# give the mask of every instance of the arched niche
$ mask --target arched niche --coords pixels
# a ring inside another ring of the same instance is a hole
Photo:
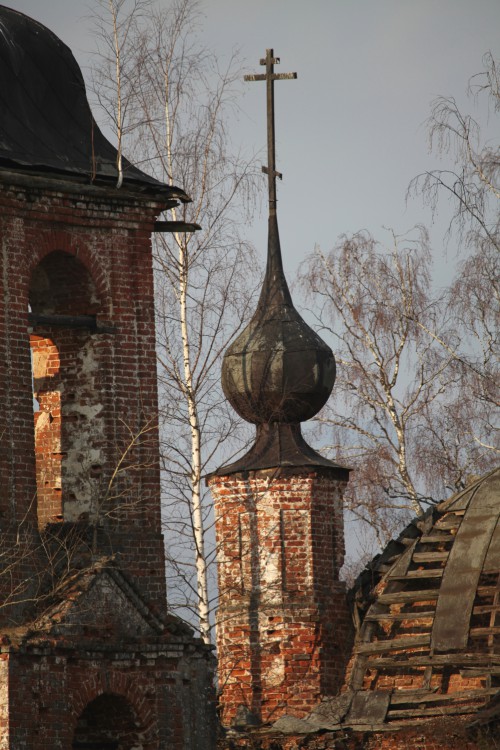
[[[102,355],[96,322],[101,306],[96,287],[88,270],[78,258],[63,251],[54,251],[45,257],[33,270],[30,281],[29,295],[34,397],[38,403],[34,416],[38,519],[40,528],[51,522],[97,520],[100,513],[99,501],[102,494],[102,478],[105,459],[105,438],[103,378],[101,364]]]
[[[72,746],[72,750],[146,750],[147,746],[141,741],[140,726],[132,706],[124,697],[111,693],[104,693],[89,703],[78,719],[75,729]]]

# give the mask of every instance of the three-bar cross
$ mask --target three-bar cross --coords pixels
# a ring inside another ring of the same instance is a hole
[[[280,63],[280,59],[273,56],[273,49],[266,49],[266,58],[260,60],[260,64],[266,66],[266,74],[260,74],[244,75],[244,81],[258,81],[265,80],[267,85],[267,130],[268,152],[268,167],[262,167],[263,172],[268,175],[269,203],[270,213],[276,213],[276,177],[282,178],[282,174],[276,171],[275,150],[274,98],[274,80],[297,79],[297,73],[284,73],[278,74],[274,73],[274,65]]]

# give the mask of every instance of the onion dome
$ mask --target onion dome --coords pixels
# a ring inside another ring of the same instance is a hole
[[[237,413],[247,421],[255,424],[278,423],[296,424],[312,417],[324,406],[333,388],[335,377],[335,361],[331,349],[307,324],[294,307],[283,271],[276,214],[269,217],[268,263],[263,286],[256,312],[248,325],[225,352],[222,368],[222,383],[225,395]]]
[[[284,466],[317,466],[341,468],[314,451],[301,436],[300,423],[314,416],[325,404],[332,390],[335,379],[335,360],[331,349],[308,325],[294,307],[283,270],[277,218],[276,177],[282,175],[276,171],[274,133],[274,81],[297,78],[295,73],[278,74],[274,73],[274,65],[280,61],[269,48],[260,63],[266,66],[266,74],[244,76],[249,81],[266,81],[267,97],[268,166],[262,169],[268,176],[269,203],[268,246],[267,266],[262,290],[256,311],[249,324],[230,346],[224,356],[222,367],[222,384],[225,395],[237,413],[247,421],[255,424],[257,428],[256,440],[250,451],[236,462],[217,471],[216,475]]]
[[[94,121],[87,98],[84,81],[79,67],[71,51],[55,34],[38,22],[14,10],[0,6],[0,152],[0,168],[90,182],[97,184],[116,184],[118,179],[117,162],[117,150],[108,142]],[[187,196],[181,189],[161,183],[123,159],[124,184],[127,188],[155,194],[163,199],[187,201]]]
[[[301,434],[300,423],[314,416],[326,403],[334,385],[336,369],[334,356],[330,348],[309,326],[294,307],[283,270],[276,212],[271,210],[269,220],[268,255],[266,273],[256,312],[247,326],[225,352],[222,367],[222,387],[227,398],[239,416],[257,426],[256,440],[250,451],[236,462],[217,471],[218,475],[283,466],[321,466],[331,468],[341,468],[310,448]]]
[[[331,468],[341,468],[310,448],[301,434],[300,423],[312,417],[324,406],[330,395],[335,381],[335,359],[330,347],[311,329],[294,307],[283,271],[276,212],[272,211],[269,218],[268,256],[266,273],[257,309],[249,324],[230,346],[224,356],[222,367],[222,386],[228,400],[239,415],[257,426],[256,440],[250,451],[236,462],[217,471],[218,475],[283,466],[321,466]]]

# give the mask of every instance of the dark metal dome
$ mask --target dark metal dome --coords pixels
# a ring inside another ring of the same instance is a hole
[[[274,74],[274,65],[280,61],[269,48],[261,64],[266,66],[266,74],[245,76],[245,80],[265,80],[267,88],[268,165],[262,169],[268,175],[269,209],[268,252],[266,274],[256,312],[248,325],[226,351],[222,366],[222,386],[227,399],[240,416],[257,426],[256,440],[249,452],[233,464],[217,469],[217,475],[279,467],[305,467],[342,468],[320,455],[309,446],[301,435],[300,423],[314,416],[325,404],[332,390],[335,379],[335,360],[331,349],[308,325],[294,307],[283,271],[277,219],[276,177],[283,177],[276,170],[274,134],[274,80],[296,79],[296,73]]]
[[[233,407],[245,420],[257,424],[275,422],[296,424],[312,417],[324,406],[332,390],[335,379],[335,361],[331,349],[308,325],[294,307],[283,272],[276,214],[269,217],[268,261],[264,284],[256,311],[250,323],[226,351],[222,367],[222,385],[226,396]]]
[[[54,176],[63,176],[112,183],[117,181],[117,151],[106,139],[94,121],[86,95],[85,86],[80,69],[70,49],[47,28],[22,13],[0,5],[0,146],[0,167],[39,173]],[[181,189],[163,184],[123,160],[124,184],[129,187],[155,193],[167,198],[187,200],[187,196]]]
[[[218,475],[277,467],[319,467],[347,471],[310,448],[301,433],[300,423],[314,416],[325,404],[332,390],[335,379],[335,360],[331,349],[308,325],[294,308],[283,270],[276,213],[273,209],[269,217],[268,257],[265,279],[256,312],[248,325],[230,346],[224,356],[222,367],[222,385],[227,399],[240,416],[257,426],[256,440],[249,452],[232,464],[218,469]]]

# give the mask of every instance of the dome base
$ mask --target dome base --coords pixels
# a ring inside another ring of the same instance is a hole
[[[216,470],[213,474],[217,476],[222,476],[242,472],[261,470],[280,467],[312,467],[335,469],[346,472],[346,478],[349,470],[326,458],[310,447],[302,436],[300,424],[291,424],[275,422],[256,425],[257,433],[254,445],[245,455],[233,463]]]

